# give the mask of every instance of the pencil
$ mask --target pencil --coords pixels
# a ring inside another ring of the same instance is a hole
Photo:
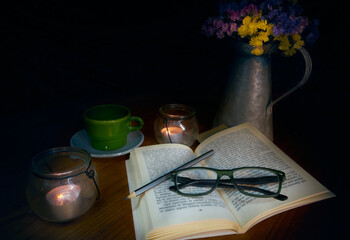
[[[161,183],[170,178],[170,173],[177,170],[182,169],[193,166],[194,165],[214,154],[214,151],[212,150],[209,151],[193,159],[177,168],[154,180],[147,184],[139,188],[132,193],[127,197],[124,199],[129,199],[134,198],[145,192]]]

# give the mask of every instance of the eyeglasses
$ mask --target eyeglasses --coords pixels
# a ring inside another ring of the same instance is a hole
[[[285,179],[285,174],[284,172],[272,169],[260,167],[245,167],[226,170],[221,170],[204,167],[193,167],[191,168],[183,169],[172,172],[170,176],[175,185],[168,189],[184,196],[202,196],[211,193],[216,187],[236,189],[241,193],[249,196],[263,198],[268,198],[272,197],[278,200],[284,201],[289,198],[287,196],[280,194],[282,183]]]

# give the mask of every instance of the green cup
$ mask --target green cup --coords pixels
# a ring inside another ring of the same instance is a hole
[[[139,117],[134,116],[130,116],[130,110],[123,106],[111,104],[105,105],[100,105],[92,107],[88,109],[84,112],[85,128],[87,134],[90,138],[92,147],[98,150],[109,151],[118,149],[123,147],[127,142],[127,135],[132,131],[136,131],[142,128],[143,124],[143,120]],[[137,123],[137,125],[131,123]]]

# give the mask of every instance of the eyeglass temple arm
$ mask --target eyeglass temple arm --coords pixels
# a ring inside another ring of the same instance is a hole
[[[216,180],[195,180],[188,178],[183,177],[179,177],[178,176],[177,181],[181,183],[176,186],[180,189],[188,186],[201,187],[212,187],[216,182]],[[249,183],[260,184],[275,182],[276,182],[276,180],[272,180],[276,177],[260,177],[260,179],[258,182],[252,182],[252,178],[246,178],[236,179],[239,180],[244,180],[241,182],[238,183],[243,183],[247,184]],[[273,192],[267,190],[254,187],[246,186],[240,186],[240,188],[247,190],[251,190],[262,193],[267,194],[273,194]],[[219,183],[217,187],[224,188],[234,188],[235,190],[235,186],[231,184],[224,184],[227,183],[231,183],[231,180],[227,179],[222,179],[224,180],[219,180]],[[289,198],[283,194],[279,194],[273,198],[282,201],[283,201]],[[175,192],[176,191],[175,186],[172,186],[168,189]],[[271,181],[266,181],[269,179]],[[255,178],[255,179],[259,179],[259,178]]]

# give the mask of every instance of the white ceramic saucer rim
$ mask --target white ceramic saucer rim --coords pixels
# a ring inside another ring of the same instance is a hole
[[[128,136],[127,142],[126,146],[116,150],[110,151],[102,151],[95,149],[90,145],[88,135],[87,137],[86,131],[83,129],[73,135],[70,140],[70,145],[74,147],[79,147],[84,149],[89,152],[92,157],[97,158],[107,158],[125,155],[126,154],[128,153],[133,149],[139,146],[143,143],[144,139],[144,134],[140,131],[130,132]],[[77,138],[85,138],[83,139],[87,142],[81,142],[81,144],[75,142],[80,140]],[[127,146],[132,143],[133,144],[129,147],[125,149],[125,147]],[[133,139],[129,139],[133,136],[131,135],[136,135]],[[135,141],[139,138],[140,138],[137,142]],[[134,139],[135,143],[132,142]]]

